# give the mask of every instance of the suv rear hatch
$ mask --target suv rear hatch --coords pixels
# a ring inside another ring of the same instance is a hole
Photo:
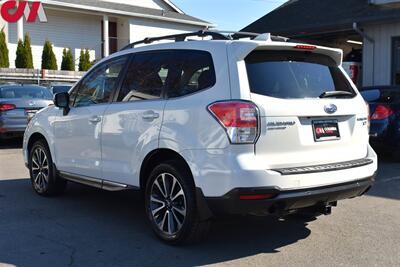
[[[250,53],[245,59],[247,73],[251,94],[251,100],[260,108],[260,136],[255,146],[256,155],[262,157],[268,168],[277,168],[298,167],[347,161],[366,158],[368,143],[368,118],[366,106],[364,102],[354,89],[350,81],[339,66],[338,57],[342,55],[339,51],[334,57],[330,56],[335,50],[325,51],[312,46],[299,45],[280,49],[259,48]]]

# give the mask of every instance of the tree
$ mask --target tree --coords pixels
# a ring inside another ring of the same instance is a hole
[[[33,63],[32,51],[31,46],[31,41],[30,37],[28,33],[26,33],[24,37],[24,47],[25,51],[24,51],[26,55],[26,64],[25,68],[32,69],[34,68]]]
[[[85,52],[85,56],[86,70],[89,70],[91,68],[92,64],[90,60],[90,53],[88,49],[86,49]]]
[[[79,71],[85,71],[89,70],[91,66],[90,57],[90,53],[88,49],[81,49],[80,53],[79,66]]]
[[[84,71],[84,62],[85,58],[84,51],[82,48],[80,51],[79,64],[79,66],[78,64],[79,71]]]
[[[27,56],[25,48],[22,40],[19,40],[18,43],[16,53],[16,57],[15,64],[16,68],[26,68],[27,64]]]
[[[46,40],[44,44],[42,56],[42,69],[53,70],[57,70],[58,68],[56,59],[55,54],[54,54],[52,45],[50,41]]]
[[[2,28],[0,34],[0,68],[8,68],[9,66],[9,56],[8,54],[9,52],[6,41],[6,36],[4,30],[4,28]]]
[[[69,49],[64,48],[63,53],[61,68],[61,70],[72,71],[76,70],[75,69],[73,56],[71,50]]]

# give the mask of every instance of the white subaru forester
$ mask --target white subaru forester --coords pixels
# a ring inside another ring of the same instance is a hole
[[[33,188],[39,195],[50,196],[64,192],[67,180],[112,191],[138,188],[144,193],[146,215],[156,235],[168,243],[176,244],[198,240],[206,232],[211,218],[219,214],[242,215],[284,215],[309,211],[315,214],[328,214],[338,200],[361,196],[371,187],[377,168],[377,156],[369,145],[369,116],[367,106],[352,82],[342,69],[342,50],[291,42],[287,39],[266,34],[244,39],[234,39],[219,33],[205,31],[150,39],[135,43],[96,64],[68,93],[60,93],[55,96],[55,105],[41,110],[30,122],[25,132],[23,148],[26,165],[29,169]],[[140,44],[148,44],[164,39],[173,39],[176,41],[136,47]]]

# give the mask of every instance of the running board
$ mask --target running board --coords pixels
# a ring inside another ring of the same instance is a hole
[[[127,185],[100,179],[84,176],[69,173],[60,171],[59,174],[62,178],[66,179],[66,180],[82,184],[101,189],[109,191],[120,191],[128,189],[132,188],[131,187]]]

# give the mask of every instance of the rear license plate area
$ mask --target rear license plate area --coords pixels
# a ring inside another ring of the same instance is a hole
[[[314,139],[317,142],[325,141],[338,140],[340,139],[340,134],[337,120],[320,120],[316,121],[312,121],[312,124]]]

